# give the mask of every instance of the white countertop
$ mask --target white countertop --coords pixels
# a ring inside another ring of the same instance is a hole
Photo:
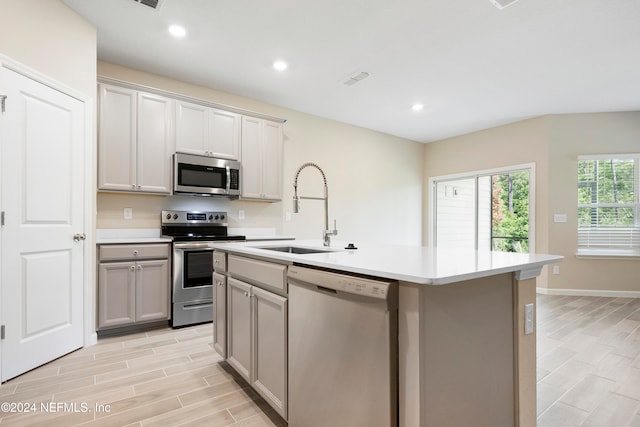
[[[140,243],[171,243],[173,239],[165,237],[161,237],[161,231],[157,228],[153,228],[145,229],[138,228],[134,229],[97,229],[96,238],[96,244],[117,244]],[[277,235],[274,228],[255,228],[228,228],[228,235],[245,235],[248,241],[262,241],[291,240],[295,237],[289,236]]]
[[[173,239],[160,236],[160,230],[155,228],[150,229],[96,229],[96,244],[116,244],[139,243],[171,243]]]
[[[294,240],[296,241],[212,243],[210,247],[232,253],[254,256],[287,262],[319,267],[404,281],[420,284],[440,285],[516,271],[520,280],[538,276],[543,266],[561,261],[563,256],[540,254],[524,254],[484,251],[440,250],[417,246],[357,245],[357,250],[345,250],[346,242],[334,241],[330,248],[323,248],[321,240]],[[332,252],[311,254],[293,254],[263,249],[267,247],[277,247],[287,245],[309,248],[328,249]]]

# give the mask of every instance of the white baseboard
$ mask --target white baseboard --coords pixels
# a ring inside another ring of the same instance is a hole
[[[536,293],[546,295],[580,296],[612,297],[617,298],[640,298],[640,291],[625,291],[603,290],[570,289],[553,289],[536,287]]]

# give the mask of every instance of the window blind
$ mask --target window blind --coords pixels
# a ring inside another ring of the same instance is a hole
[[[578,190],[579,194],[578,207],[578,252],[609,252],[624,255],[640,255],[640,154],[619,154],[615,155],[581,156],[578,159]]]

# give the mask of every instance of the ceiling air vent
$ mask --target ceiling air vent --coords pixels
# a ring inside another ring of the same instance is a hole
[[[370,74],[366,72],[358,72],[346,78],[343,82],[344,85],[351,86],[370,76]]]
[[[508,6],[511,5],[517,1],[518,0],[490,0],[491,2],[495,7],[499,9],[503,9]]]
[[[132,0],[135,2],[141,5],[147,6],[153,9],[159,9],[163,0]]]

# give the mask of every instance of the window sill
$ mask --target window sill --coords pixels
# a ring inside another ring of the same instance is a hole
[[[640,259],[640,251],[636,250],[618,250],[596,249],[578,249],[576,254],[576,258],[606,259]]]

